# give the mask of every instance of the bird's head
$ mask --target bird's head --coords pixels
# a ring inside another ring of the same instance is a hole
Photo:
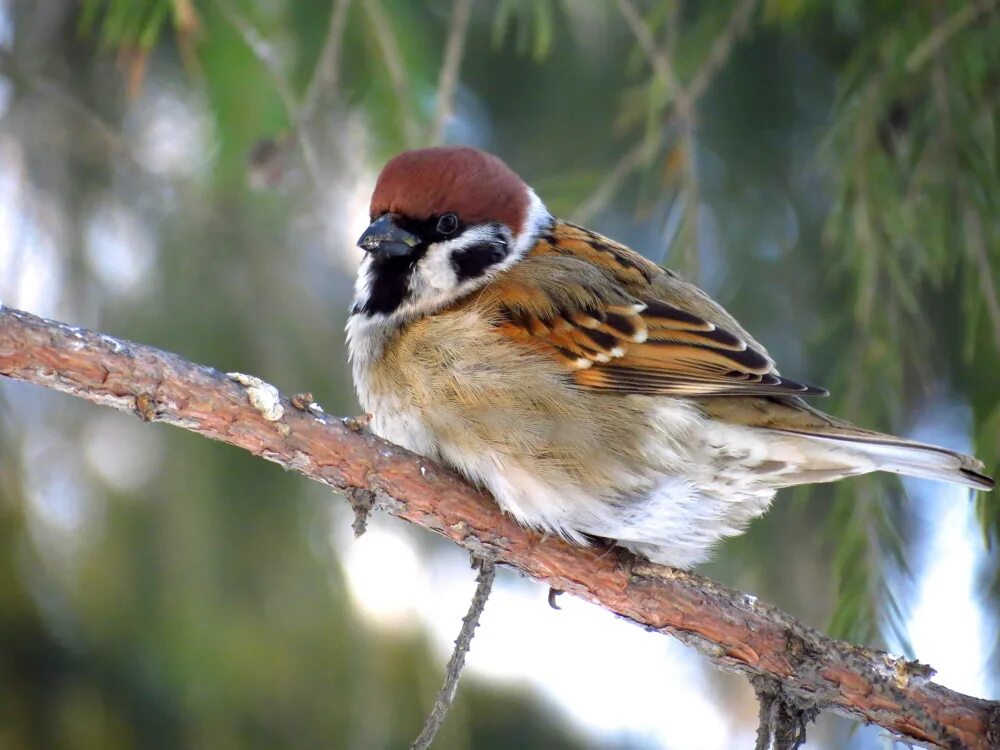
[[[387,163],[379,175],[370,205],[370,224],[357,243],[367,253],[360,267],[353,313],[357,315],[414,317],[434,312],[479,288],[521,258],[552,219],[533,191],[499,158],[471,147],[441,147],[404,152]]]

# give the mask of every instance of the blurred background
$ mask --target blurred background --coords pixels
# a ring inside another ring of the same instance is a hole
[[[381,163],[406,147],[442,142],[474,144],[499,154],[537,190],[555,214],[588,224],[697,280],[764,342],[788,376],[831,388],[824,408],[869,426],[978,453],[994,474],[1000,461],[1000,141],[1000,2],[945,0],[743,0],[720,2],[617,0],[0,0],[0,299],[4,304],[173,351],[216,368],[257,374],[287,392],[308,391],[332,414],[357,414],[342,336],[369,194]],[[383,517],[354,542],[345,503],[324,489],[237,450],[26,385],[0,384],[0,748],[400,748],[413,741],[430,707],[475,582],[465,554],[423,531]],[[783,494],[745,536],[727,542],[701,571],[771,602],[829,633],[929,661],[945,686],[998,699],[999,499],[929,482],[867,477]],[[728,748],[752,746],[758,708],[744,678],[719,673],[681,646],[564,596],[552,611],[543,587],[503,570],[475,641],[459,695],[436,748]],[[886,733],[825,715],[810,732],[809,748],[891,748]]]

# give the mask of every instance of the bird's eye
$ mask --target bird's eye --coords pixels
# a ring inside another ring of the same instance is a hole
[[[451,235],[458,229],[459,225],[458,219],[454,213],[446,213],[439,218],[436,229],[439,234],[446,236]]]

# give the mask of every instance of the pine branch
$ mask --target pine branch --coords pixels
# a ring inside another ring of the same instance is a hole
[[[650,564],[627,554],[611,555],[600,549],[579,547],[526,530],[502,514],[491,500],[446,469],[372,436],[356,423],[324,416],[313,408],[299,409],[261,382],[243,386],[219,372],[147,346],[119,340],[0,307],[0,374],[60,391],[152,421],[171,424],[241,448],[338,490],[358,489],[373,492],[376,508],[434,531],[475,554],[510,566],[554,589],[573,593],[645,628],[673,635],[720,667],[779,685],[783,705],[827,710],[881,726],[911,740],[946,747],[985,749],[1000,746],[1000,703],[957,693],[929,680],[934,671],[923,665],[829,638],[747,594],[726,588],[699,575]]]

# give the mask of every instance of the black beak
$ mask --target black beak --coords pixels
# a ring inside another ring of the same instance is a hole
[[[360,248],[378,258],[403,257],[411,254],[416,246],[421,245],[421,240],[415,235],[399,227],[393,220],[398,217],[392,214],[386,214],[373,221],[356,243]]]

